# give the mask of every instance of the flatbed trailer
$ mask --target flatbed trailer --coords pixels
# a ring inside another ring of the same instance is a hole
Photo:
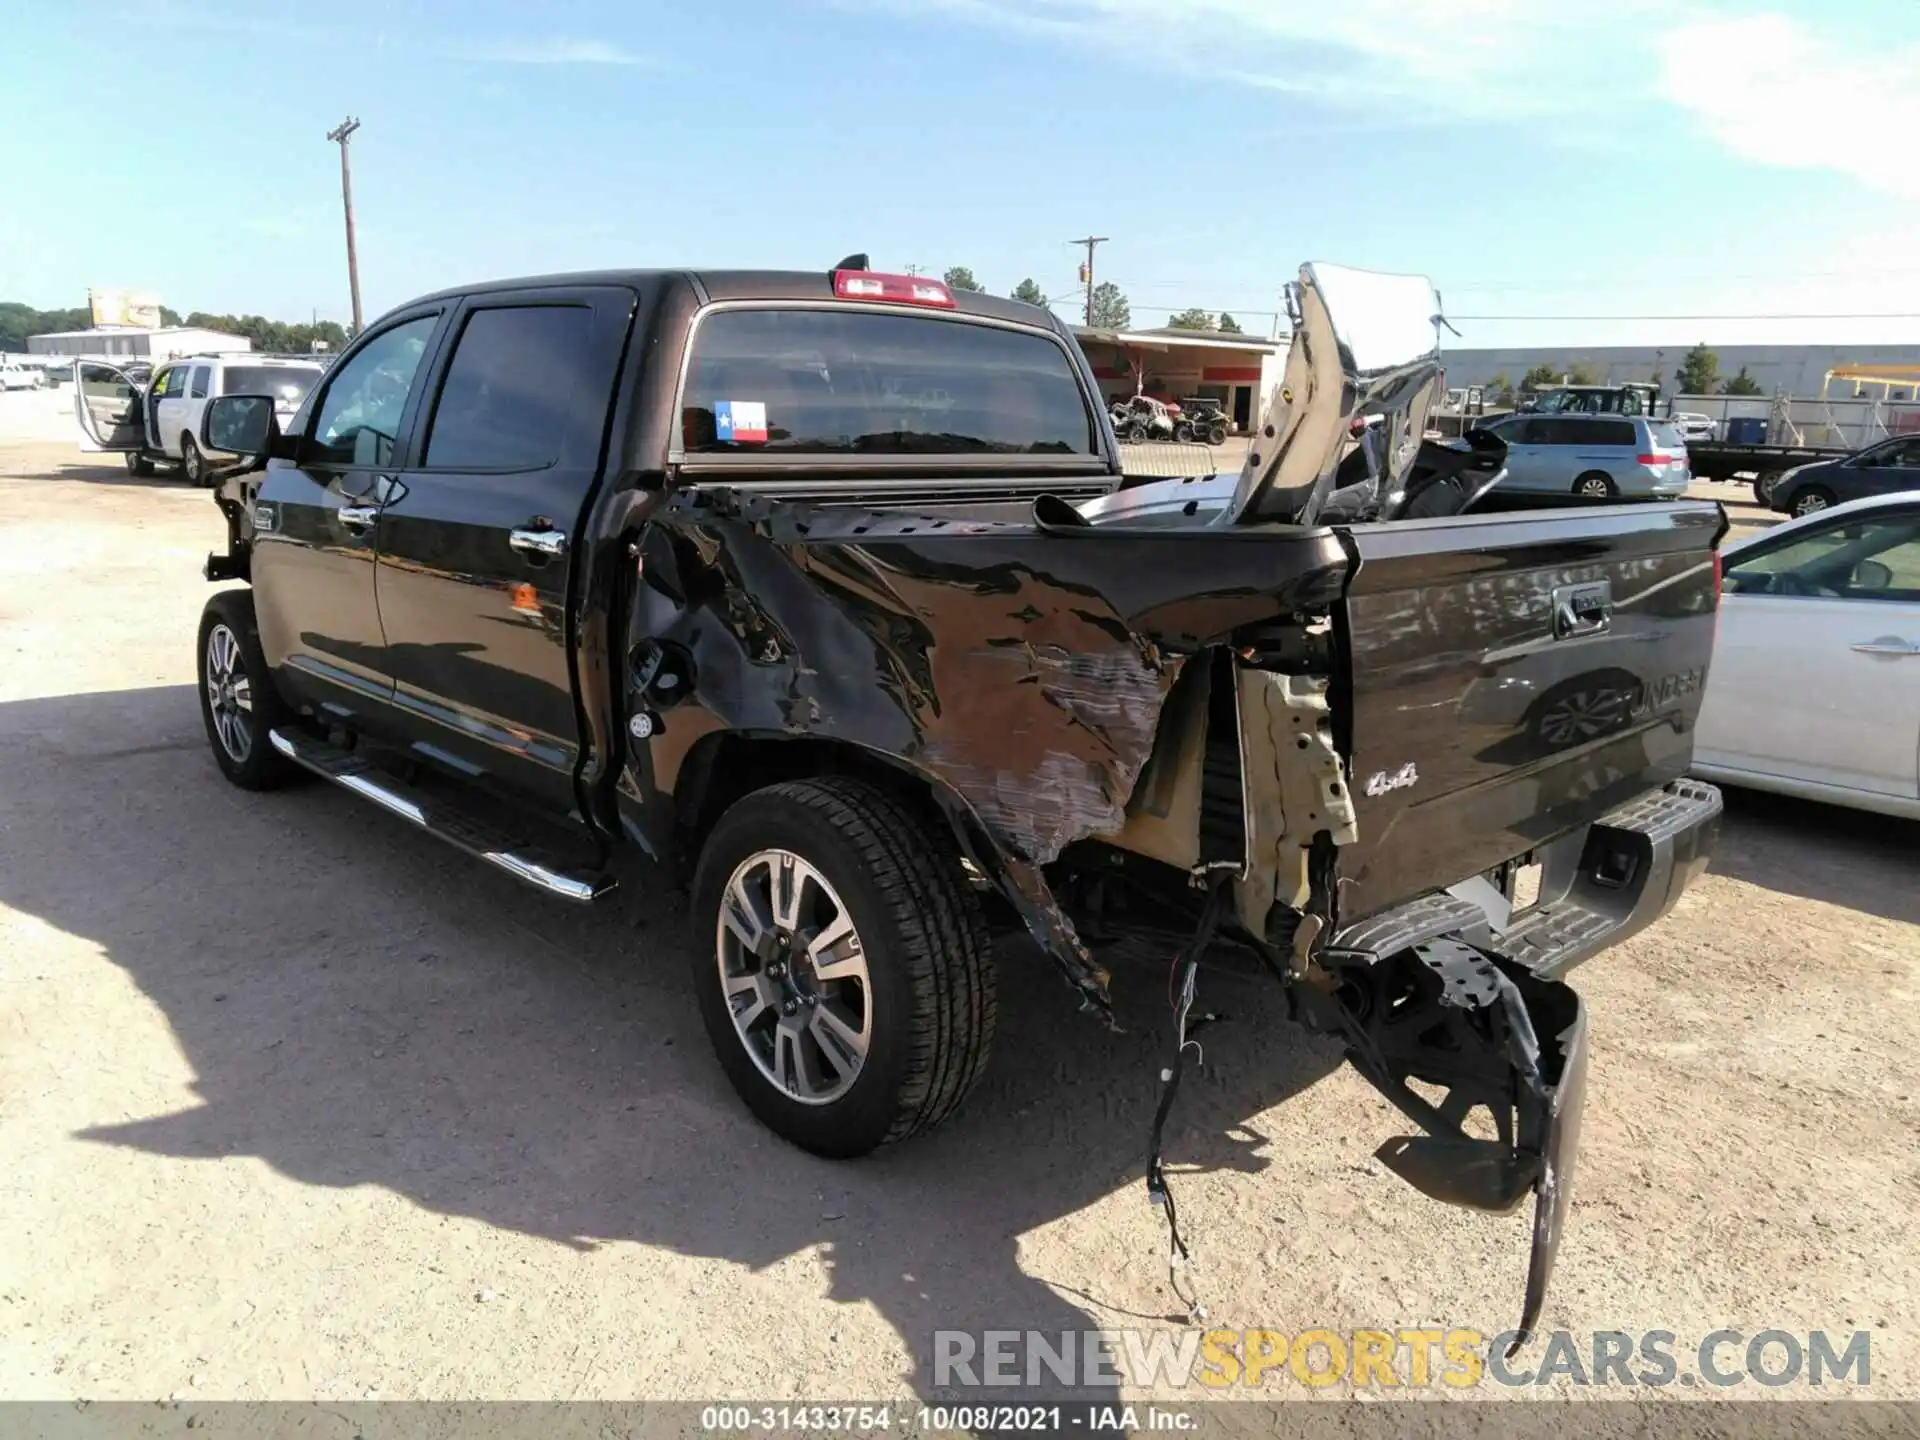
[[[1741,476],[1751,476],[1756,499],[1766,504],[1769,489],[1778,476],[1795,467],[1844,457],[1853,452],[1846,447],[1798,445],[1737,444],[1714,441],[1689,441],[1686,446],[1690,470],[1696,479],[1731,481]]]

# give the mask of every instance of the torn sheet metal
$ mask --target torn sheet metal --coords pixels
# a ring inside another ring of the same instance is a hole
[[[1252,849],[1246,877],[1237,885],[1236,906],[1247,930],[1291,949],[1295,974],[1304,973],[1308,952],[1326,922],[1314,911],[1311,868],[1314,838],[1324,833],[1335,847],[1353,843],[1358,833],[1344,765],[1335,744],[1327,682],[1320,678],[1250,669],[1240,670],[1237,679],[1243,761],[1247,775]]]
[[[932,516],[785,501],[724,489],[683,492],[665,502],[645,530],[631,636],[687,654],[694,681],[650,743],[651,792],[670,797],[694,740],[713,731],[831,740],[871,749],[924,775],[957,798],[996,854],[979,858],[1031,930],[1094,1003],[1106,1005],[1106,981],[1054,900],[1042,871],[1072,841],[1117,829],[1152,746],[1165,700],[1190,655],[1233,630],[1328,604],[1343,580],[1346,558],[1330,533],[1138,535],[1087,528],[1064,536],[1027,522]]]

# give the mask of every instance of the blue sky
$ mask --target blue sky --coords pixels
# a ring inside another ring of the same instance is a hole
[[[0,92],[0,299],[80,305],[90,284],[149,291],[176,308],[346,318],[337,151],[323,136],[349,112],[364,122],[353,149],[363,289],[369,316],[414,294],[471,279],[622,264],[817,266],[864,248],[881,268],[967,266],[1001,293],[1029,274],[1056,296],[1074,289],[1074,235],[1106,234],[1098,268],[1128,292],[1139,325],[1195,303],[1265,329],[1280,285],[1304,258],[1431,274],[1456,317],[1920,313],[1920,35],[1913,0],[1855,0],[1852,5],[1452,0],[731,0],[731,4],[395,0],[301,3],[160,0],[119,8],[0,0],[11,84]],[[1461,344],[1920,340],[1920,320],[1460,319]]]

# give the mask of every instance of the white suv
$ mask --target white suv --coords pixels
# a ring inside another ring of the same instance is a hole
[[[0,391],[19,389],[39,389],[46,383],[44,372],[37,363],[12,354],[0,354]]]
[[[243,353],[188,357],[152,367],[149,380],[144,363],[122,364],[86,359],[75,360],[75,414],[81,430],[83,451],[122,451],[129,473],[150,476],[156,464],[177,464],[188,481],[196,486],[209,483],[208,465],[195,440],[207,401],[218,394],[273,394],[283,428],[290,428],[291,419],[325,370],[320,362],[259,356]]]

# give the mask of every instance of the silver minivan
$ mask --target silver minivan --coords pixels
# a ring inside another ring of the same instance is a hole
[[[1497,488],[1501,493],[1582,498],[1596,500],[1620,497],[1669,499],[1683,495],[1690,480],[1686,448],[1673,421],[1617,414],[1554,414],[1520,413],[1484,427],[1507,444],[1507,476]]]

